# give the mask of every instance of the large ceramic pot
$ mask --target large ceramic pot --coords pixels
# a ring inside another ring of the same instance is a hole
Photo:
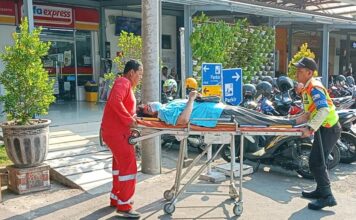
[[[3,138],[5,146],[6,151],[9,158],[14,164],[14,166],[21,168],[28,167],[36,166],[41,164],[45,159],[47,155],[48,151],[49,137],[49,128],[50,120],[39,119],[37,120],[32,120],[38,122],[31,125],[12,125],[11,122],[7,122],[0,125],[3,131]]]

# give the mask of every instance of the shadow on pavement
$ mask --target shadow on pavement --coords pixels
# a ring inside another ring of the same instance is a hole
[[[325,217],[334,215],[337,214],[333,211],[326,210],[312,211],[312,212],[306,207],[292,214],[288,219],[289,220],[297,220],[314,219],[321,219]]]
[[[116,211],[115,207],[111,207],[107,206],[109,207],[104,207],[100,209],[97,210],[89,215],[88,215],[79,219],[83,220],[90,220],[103,218],[105,216],[109,215],[114,212]],[[115,219],[117,219],[116,216]]]

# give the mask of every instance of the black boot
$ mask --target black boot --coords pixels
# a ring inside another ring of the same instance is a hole
[[[319,188],[320,198],[308,204],[308,208],[314,210],[319,210],[325,207],[331,207],[337,205],[337,203],[331,191],[330,185],[326,187],[321,187]]]
[[[319,189],[318,187],[313,191],[308,192],[306,191],[302,191],[302,197],[307,198],[315,199],[319,199],[321,196],[321,194]]]

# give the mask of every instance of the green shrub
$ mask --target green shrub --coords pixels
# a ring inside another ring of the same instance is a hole
[[[35,115],[42,115],[48,113],[49,105],[56,99],[53,95],[53,81],[48,80],[48,72],[43,68],[43,64],[41,58],[47,54],[51,43],[42,42],[40,39],[41,28],[36,28],[31,32],[29,32],[28,22],[27,18],[24,18],[20,26],[20,33],[13,33],[14,45],[12,46],[7,46],[4,53],[0,55],[0,57],[5,64],[5,69],[0,75],[0,82],[5,88],[5,95],[0,96],[0,101],[4,102],[4,111],[6,114],[8,120],[13,120],[15,124],[21,125],[32,124],[30,120]]]
[[[6,152],[5,147],[4,145],[0,145],[0,167],[6,166],[12,164],[12,163],[8,157]]]
[[[288,68],[288,75],[291,79],[296,80],[296,74],[297,68],[292,64],[297,62],[304,57],[315,59],[315,55],[309,48],[308,50],[308,45],[309,44],[306,43],[302,44],[299,51],[294,55],[292,59],[289,63]],[[314,77],[318,76],[318,72],[316,69],[313,74]]]

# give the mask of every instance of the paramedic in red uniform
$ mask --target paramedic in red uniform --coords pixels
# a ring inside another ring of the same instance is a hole
[[[133,210],[133,197],[135,190],[137,167],[134,146],[128,143],[128,138],[130,134],[130,128],[137,125],[135,117],[136,109],[136,100],[134,94],[134,89],[139,83],[143,74],[143,68],[142,63],[136,60],[129,60],[125,66],[123,76],[116,79],[113,86],[104,110],[101,126],[101,130],[103,139],[110,149],[113,155],[112,165],[113,185],[110,197],[110,205],[116,207],[118,213],[121,217],[134,218],[139,218],[140,214]]]

